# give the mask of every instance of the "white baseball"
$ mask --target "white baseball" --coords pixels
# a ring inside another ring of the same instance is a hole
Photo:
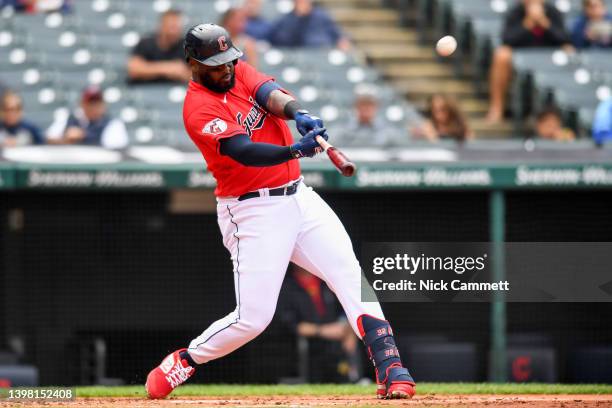
[[[457,48],[457,43],[456,39],[452,36],[449,35],[444,37],[439,40],[436,46],[436,50],[439,55],[445,57],[449,56],[453,54]]]

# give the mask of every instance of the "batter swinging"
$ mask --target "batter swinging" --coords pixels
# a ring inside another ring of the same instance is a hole
[[[218,221],[225,245],[233,262],[236,303],[236,309],[210,326],[185,349],[178,350],[166,357],[161,364],[149,373],[145,387],[150,398],[163,398],[193,375],[197,366],[230,353],[256,337],[268,326],[274,314],[281,285],[289,262],[293,262],[324,280],[338,297],[353,328],[366,345],[369,356],[375,366],[378,398],[408,398],[414,395],[415,384],[407,369],[402,366],[391,328],[378,303],[360,301],[361,270],[348,235],[336,215],[317,193],[303,183],[297,158],[313,156],[321,151],[316,136],[328,138],[322,121],[301,108],[297,101],[277,84],[273,78],[260,73],[240,59],[242,52],[234,47],[226,30],[214,24],[200,24],[190,29],[185,38],[185,54],[193,75],[184,103],[183,117],[186,130],[205,158],[209,170],[217,180],[216,188]],[[294,120],[302,138],[295,144],[285,120]]]

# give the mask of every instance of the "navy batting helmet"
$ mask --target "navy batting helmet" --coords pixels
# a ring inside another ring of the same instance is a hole
[[[185,57],[187,61],[192,58],[202,64],[209,66],[215,66],[222,65],[240,58],[244,54],[240,50],[233,45],[229,34],[223,27],[213,24],[199,24],[189,29],[185,37],[184,42]]]

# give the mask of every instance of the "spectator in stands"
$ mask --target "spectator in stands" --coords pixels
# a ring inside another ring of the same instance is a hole
[[[343,126],[338,138],[338,145],[345,146],[372,146],[383,147],[401,144],[402,140],[406,137],[401,130],[392,128],[381,118],[379,113],[380,105],[378,88],[370,84],[361,84],[356,87],[353,108],[354,112],[352,117],[347,124]]]
[[[247,16],[244,8],[229,8],[223,15],[219,24],[225,28],[229,33],[232,40],[233,44],[243,51],[243,59],[251,65],[257,68],[258,58],[256,44],[253,38],[244,33],[247,21]]]
[[[172,9],[163,13],[160,20],[158,31],[153,35],[144,38],[136,45],[128,62],[127,70],[130,82],[135,83],[176,82],[188,82],[192,76],[184,60],[183,39],[183,20],[181,12]]]
[[[0,0],[0,8],[7,7],[11,7],[16,11],[31,14],[42,12],[53,12],[58,11],[64,13],[68,13],[72,11],[72,0]]]
[[[128,143],[127,131],[124,124],[121,120],[111,118],[107,113],[107,109],[102,90],[96,86],[91,86],[83,90],[80,107],[68,114],[57,118],[47,131],[48,142],[52,144],[63,144],[96,145],[111,149],[117,149],[124,148]]]
[[[23,103],[21,97],[17,94],[11,91],[6,91],[2,96],[0,106],[0,147],[10,147],[37,144],[43,144],[44,142],[41,132],[37,126],[23,119]]]
[[[573,27],[572,34],[573,45],[577,48],[581,49],[591,47],[612,47],[612,15],[607,12],[606,5],[603,0],[583,0],[583,15],[578,18]]]
[[[503,117],[505,109],[505,99],[512,75],[512,48],[531,47],[555,47],[569,45],[570,40],[565,28],[563,17],[553,4],[549,4],[544,0],[520,0],[522,1],[509,11],[506,17],[503,34],[503,45],[495,51],[490,73],[490,107],[487,118],[490,123],[499,122]]]
[[[612,141],[612,98],[609,99],[600,103],[597,109],[593,123],[593,128],[592,130],[594,139],[597,144],[601,144]]]
[[[308,352],[309,373],[310,377],[306,381],[315,383],[356,381],[360,378],[361,366],[360,352],[357,340],[333,292],[317,277],[297,265],[291,263],[280,294],[278,311],[281,322],[292,332],[301,337],[308,339],[309,343]]]
[[[436,94],[430,98],[427,111],[428,120],[420,127],[413,130],[414,135],[430,141],[435,142],[441,139],[452,139],[460,142],[464,142],[474,137],[474,133],[470,128],[467,121],[456,100],[448,95],[440,94]]]
[[[560,111],[554,107],[545,107],[536,115],[535,132],[535,136],[540,139],[563,142],[571,141],[575,141],[575,133],[570,129],[564,127],[562,117]]]
[[[298,47],[336,47],[343,50],[350,48],[350,43],[346,37],[342,34],[338,26],[325,10],[312,4],[312,0],[294,0],[294,7],[293,11],[280,18],[273,26],[270,31],[269,38],[270,43],[275,46]]]
[[[246,0],[243,6],[247,16],[247,21],[245,29],[245,33],[256,40],[268,41],[269,34],[272,27],[272,25],[268,20],[261,16],[262,0]]]

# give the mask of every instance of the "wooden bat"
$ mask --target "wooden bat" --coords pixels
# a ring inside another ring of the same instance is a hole
[[[331,161],[343,176],[347,177],[351,177],[355,174],[356,170],[356,165],[352,162],[339,150],[326,141],[321,135],[316,136],[316,140],[326,153]]]

